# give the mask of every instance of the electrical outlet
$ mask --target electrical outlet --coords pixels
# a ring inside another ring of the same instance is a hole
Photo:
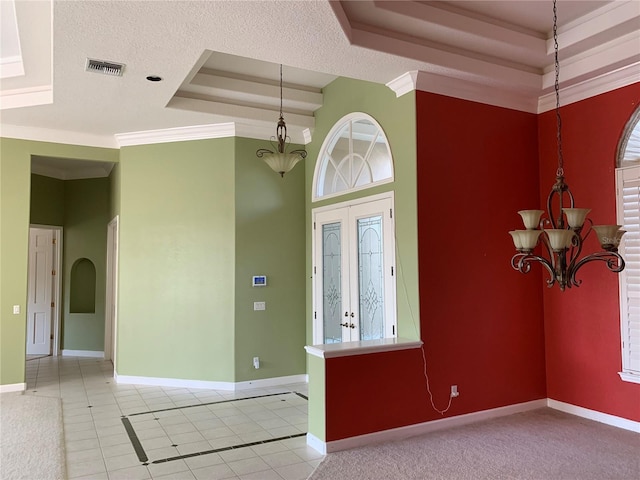
[[[459,396],[459,394],[458,390],[457,385],[452,385],[451,387],[451,391],[450,395],[453,399],[454,398]]]
[[[253,357],[253,365],[255,369],[259,369],[260,367],[260,361],[259,357]]]

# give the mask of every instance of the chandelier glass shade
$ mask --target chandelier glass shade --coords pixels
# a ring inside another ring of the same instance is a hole
[[[558,57],[556,0],[553,1],[553,34],[555,50],[555,85],[558,153],[558,167],[556,173],[556,180],[547,199],[547,212],[540,210],[522,210],[518,212],[524,224],[524,229],[510,231],[517,253],[511,258],[511,264],[514,269],[525,274],[529,272],[534,261],[542,264],[549,273],[548,288],[556,284],[562,289],[580,286],[581,280],[576,279],[576,274],[582,266],[593,261],[603,261],[611,272],[619,273],[625,268],[625,262],[617,250],[625,231],[618,225],[594,225],[588,216],[590,208],[575,208],[573,195],[565,181],[563,165],[560,107],[559,96],[559,64]],[[584,243],[593,230],[603,250],[581,257]],[[543,251],[540,255],[534,252],[540,244]]]
[[[285,173],[291,171],[298,162],[307,157],[307,151],[300,149],[287,152],[290,140],[287,134],[287,128],[283,116],[283,100],[282,63],[280,66],[280,114],[275,137],[271,137],[271,142],[274,150],[266,149],[259,149],[256,153],[257,157],[263,159],[271,169],[283,177]]]

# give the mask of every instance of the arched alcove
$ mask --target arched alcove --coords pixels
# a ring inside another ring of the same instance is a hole
[[[70,282],[70,313],[95,313],[96,299],[96,271],[95,266],[92,261],[86,258],[79,258],[74,263],[71,269]]]

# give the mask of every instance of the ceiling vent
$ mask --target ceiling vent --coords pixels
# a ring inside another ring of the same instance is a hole
[[[125,65],[112,62],[109,62],[87,58],[86,66],[85,70],[90,72],[101,73],[106,75],[115,76],[122,76]]]

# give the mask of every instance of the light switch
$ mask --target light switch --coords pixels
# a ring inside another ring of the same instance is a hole
[[[13,308],[13,314],[16,315],[20,314],[20,305],[14,305]]]
[[[266,303],[264,302],[254,302],[254,311],[261,311],[266,309]]]

